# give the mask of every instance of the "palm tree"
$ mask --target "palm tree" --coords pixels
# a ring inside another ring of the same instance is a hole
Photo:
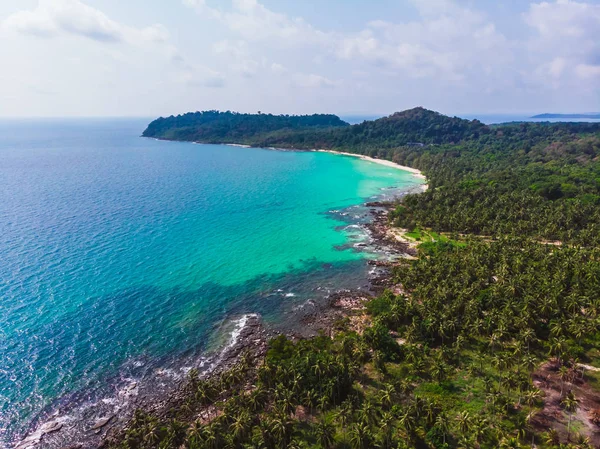
[[[457,423],[460,431],[464,434],[465,434],[469,433],[472,423],[472,419],[468,411],[463,411],[458,414],[457,418]]]
[[[231,431],[235,441],[240,442],[245,438],[248,427],[250,420],[248,413],[244,411],[237,416],[233,421],[230,426]]]
[[[330,449],[334,446],[335,440],[335,428],[329,419],[321,418],[315,426],[315,435],[320,445],[325,449]]]
[[[549,431],[544,434],[544,443],[549,446],[558,446],[560,442],[558,432],[554,429],[550,429]]]
[[[446,363],[439,361],[441,362],[435,363],[435,364],[431,372],[433,377],[437,380],[438,384],[439,383],[443,382],[447,375],[447,368],[445,364]]]
[[[558,372],[560,380],[561,380],[561,390],[560,394],[562,398],[563,395],[565,381],[567,381],[570,377],[570,371],[568,367],[564,365],[561,365]]]
[[[510,437],[508,438],[503,438],[500,442],[500,448],[505,449],[521,449],[522,447],[517,437]]]
[[[196,390],[195,397],[198,402],[202,405],[208,405],[212,403],[214,399],[214,391],[210,382],[204,381],[199,381],[196,385]]]
[[[151,448],[157,445],[161,438],[160,431],[160,429],[157,423],[155,423],[150,425],[147,429],[144,439],[148,444]]]
[[[551,340],[549,354],[550,355],[554,356],[557,360],[561,361],[563,356],[567,351],[567,343],[564,337],[560,337],[558,338],[554,338]]]
[[[291,437],[293,429],[293,423],[287,415],[280,413],[272,420],[271,425],[272,430],[273,434],[277,439],[280,444],[283,448],[289,441]]]
[[[305,392],[303,400],[303,404],[310,409],[314,408],[317,402],[317,394],[315,390],[311,389]]]
[[[167,426],[167,440],[169,445],[177,447],[180,446],[184,439],[186,434],[186,425],[182,422],[175,419],[171,419]]]
[[[351,446],[355,449],[371,449],[372,436],[369,428],[366,424],[362,423],[357,423],[352,427],[351,432],[351,436],[350,440]]]
[[[388,412],[384,412],[379,422],[379,426],[380,430],[382,444],[381,445],[382,449],[390,449],[392,446],[394,426],[393,424],[394,418],[392,414]]]
[[[205,443],[205,447],[209,449],[214,449],[218,448],[221,442],[220,433],[220,429],[218,423],[215,423],[205,427],[204,432],[203,439]]]
[[[267,394],[263,387],[260,386],[250,394],[248,399],[248,403],[251,411],[256,412],[263,407],[267,399]]]
[[[541,392],[538,388],[533,388],[525,392],[525,400],[527,404],[531,409],[539,399],[541,396]]]
[[[352,408],[350,402],[346,400],[341,406],[337,412],[335,416],[336,419],[342,427],[343,431],[344,440],[346,440],[346,432],[347,426],[352,416]]]
[[[188,430],[187,438],[190,443],[193,447],[199,447],[203,439],[203,428],[202,424],[198,421],[194,421]]]
[[[573,414],[578,408],[578,402],[579,402],[571,390],[569,392],[561,402],[563,406],[569,413],[568,428],[567,441],[571,440],[570,439],[570,427],[572,419]]]
[[[280,391],[278,404],[280,405],[284,413],[289,415],[293,413],[295,409],[295,403],[293,397],[293,393],[290,389],[285,389]]]
[[[371,401],[367,399],[363,403],[361,407],[358,411],[359,418],[361,422],[367,425],[373,425],[376,415],[376,410]]]
[[[385,358],[384,354],[380,351],[375,351],[373,354],[373,365],[376,370],[380,373],[384,375],[388,374],[387,373],[387,370],[385,362]]]
[[[417,420],[413,414],[408,410],[400,415],[398,422],[404,431],[405,437],[412,438],[415,428],[417,424]]]
[[[446,415],[442,413],[438,415],[435,422],[435,426],[439,429],[442,434],[443,444],[446,444],[446,438],[449,432],[449,421]]]
[[[488,421],[484,417],[479,419],[474,419],[471,428],[471,432],[478,446],[484,438],[489,427]]]
[[[380,396],[381,403],[384,409],[389,410],[389,409],[392,405],[393,401],[393,397],[395,393],[395,389],[393,385],[389,384],[386,384],[381,392],[381,398]]]

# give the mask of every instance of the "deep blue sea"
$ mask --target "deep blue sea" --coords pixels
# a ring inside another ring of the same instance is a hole
[[[94,419],[93,404],[117,405],[122,388],[149,377],[165,376],[165,383],[181,375],[181,359],[197,367],[205,353],[224,344],[246,314],[257,313],[270,325],[283,325],[292,308],[335,289],[363,285],[367,273],[366,252],[357,250],[357,242],[367,238],[359,225],[366,218],[360,206],[365,200],[422,183],[409,173],[351,157],[320,153],[279,151],[156,141],[139,137],[148,120],[130,119],[108,120],[0,120],[0,448],[20,437],[34,424],[60,415],[62,420],[77,419],[68,405],[75,401],[88,407],[86,419]]]

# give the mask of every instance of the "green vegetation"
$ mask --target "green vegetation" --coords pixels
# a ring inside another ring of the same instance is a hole
[[[276,136],[288,132],[309,129],[344,127],[350,126],[335,115],[279,116],[268,114],[243,114],[231,112],[204,111],[154,120],[143,133],[143,137],[152,137],[170,140],[197,141],[207,143],[237,143],[252,144],[268,135]]]
[[[405,135],[367,134],[378,128],[377,121],[338,130],[298,131],[284,137],[288,143],[310,135],[335,136],[356,131],[362,142],[345,148],[424,169],[432,188],[425,194],[407,196],[391,215],[393,222],[409,230],[406,236],[420,242],[418,259],[400,262],[393,270],[393,282],[404,294],[387,291],[365,305],[369,323],[360,335],[347,323],[330,338],[323,336],[297,342],[280,337],[272,341],[263,364],[256,368],[245,357],[238,366],[217,379],[201,380],[192,372],[187,402],[164,419],[138,413],[118,446],[125,448],[326,448],[488,448],[555,447],[590,448],[599,443],[600,409],[582,411],[582,402],[593,403],[593,390],[600,387],[600,374],[579,365],[600,366],[598,349],[600,341],[600,183],[600,127],[587,124],[517,124],[493,127],[448,118],[419,109],[381,123],[382,130],[394,120],[404,122],[398,129],[416,129]],[[395,142],[420,139],[440,144],[395,146]],[[436,136],[437,127],[451,134],[447,139]],[[390,146],[376,146],[386,140]]]

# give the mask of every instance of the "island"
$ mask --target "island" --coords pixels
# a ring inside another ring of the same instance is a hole
[[[518,123],[490,126],[417,108],[352,126],[331,115],[279,116],[209,111],[159,119],[149,125],[144,137],[211,143],[228,143],[299,150],[326,149],[376,157],[418,169],[428,178],[429,190],[408,195],[396,202],[372,204],[374,233],[406,255],[395,261],[371,261],[385,271],[372,295],[366,291],[333,293],[322,331],[310,338],[282,335],[263,341],[252,336],[235,363],[222,371],[205,376],[192,369],[177,396],[148,410],[140,409],[126,426],[107,435],[106,446],[117,448],[178,448],[445,448],[598,447],[600,440],[600,123]]]
[[[565,114],[549,113],[546,113],[533,116],[530,118],[539,119],[589,119],[600,120],[600,113],[585,113]]]

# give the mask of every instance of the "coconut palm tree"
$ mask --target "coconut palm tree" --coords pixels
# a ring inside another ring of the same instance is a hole
[[[470,431],[472,423],[472,418],[469,412],[467,411],[463,411],[458,414],[458,415],[456,419],[458,426],[458,427],[461,432],[461,433],[466,434]]]
[[[394,416],[388,412],[384,412],[379,422],[379,432],[381,436],[381,449],[391,449],[393,445],[394,421]]]
[[[246,436],[249,427],[250,421],[250,417],[247,411],[242,411],[238,416],[234,418],[230,426],[230,431],[233,436],[235,442],[241,442]]]
[[[561,404],[568,413],[569,415],[567,430],[568,429],[567,437],[567,441],[570,441],[570,428],[573,414],[575,413],[578,408],[579,402],[572,391],[569,391],[565,397],[561,402]]]
[[[544,434],[544,443],[549,446],[558,446],[560,442],[558,432],[554,429],[550,429],[549,431]]]
[[[340,407],[335,415],[336,420],[342,427],[344,440],[346,440],[346,432],[348,424],[352,417],[352,407],[350,402],[347,399]]]
[[[352,426],[350,436],[350,442],[353,449],[370,449],[372,446],[372,436],[371,432],[369,428],[366,424],[362,423],[357,423]]]
[[[449,432],[450,423],[447,416],[443,413],[442,413],[437,416],[435,423],[435,427],[439,429],[442,434],[443,444],[446,444],[446,438]]]
[[[393,403],[394,398],[395,390],[394,386],[390,384],[385,384],[383,389],[380,394],[380,400],[382,405],[385,410],[389,410]]]
[[[569,368],[565,365],[561,365],[558,371],[558,375],[561,381],[561,389],[560,394],[562,398],[563,395],[565,382],[569,380],[570,378],[570,372]]]
[[[361,422],[368,426],[373,425],[377,414],[376,408],[371,401],[367,399],[363,403],[358,411],[358,415]]]
[[[315,424],[315,436],[317,440],[323,449],[330,449],[334,446],[335,442],[335,427],[329,419],[323,417]]]
[[[192,448],[199,448],[203,440],[203,433],[204,429],[202,424],[198,421],[194,421],[188,430],[187,434],[187,438],[188,442]]]

